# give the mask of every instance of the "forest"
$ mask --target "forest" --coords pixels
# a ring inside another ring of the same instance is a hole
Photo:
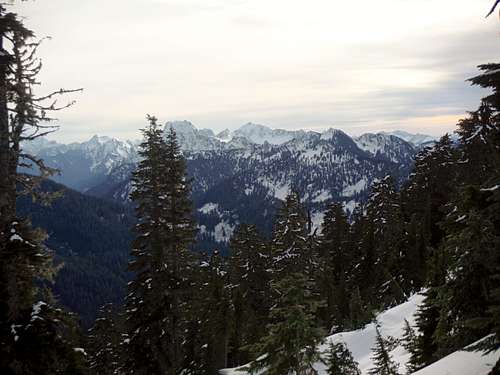
[[[327,334],[363,328],[384,310],[399,305],[418,292],[425,295],[414,326],[407,324],[403,343],[410,354],[407,374],[415,372],[454,352],[482,340],[470,350],[490,352],[500,349],[500,63],[480,64],[478,73],[468,83],[490,91],[457,125],[455,136],[445,135],[435,144],[418,152],[410,178],[401,186],[389,175],[373,184],[367,201],[348,216],[339,202],[331,204],[325,214],[321,231],[312,231],[299,194],[292,188],[276,214],[271,237],[260,233],[255,223],[241,223],[230,240],[228,256],[215,250],[208,255],[191,251],[196,239],[197,224],[193,218],[190,181],[175,130],[164,137],[158,119],[148,115],[142,133],[139,163],[132,176],[136,226],[131,233],[119,234],[126,241],[132,237],[128,269],[131,276],[124,303],[109,299],[88,331],[79,326],[79,318],[59,304],[51,289],[53,279],[65,266],[53,262],[53,253],[45,240],[45,234],[19,213],[19,206],[27,198],[49,205],[60,199],[57,190],[40,189],[40,184],[55,172],[40,159],[23,151],[22,144],[56,131],[51,114],[73,104],[59,104],[58,98],[75,90],[59,90],[38,98],[33,92],[41,66],[36,54],[39,43],[21,17],[0,5],[0,68],[0,366],[3,374],[181,374],[214,375],[224,368],[242,366],[249,373],[275,375],[311,375],[317,373],[313,366],[318,361],[324,362],[330,375],[361,374],[346,345],[331,345],[326,356],[316,349]],[[392,342],[377,330],[376,344],[373,350],[374,366],[369,373],[375,375],[400,375],[390,355]],[[40,175],[19,173],[18,167],[37,169]],[[500,375],[500,360],[489,373]]]

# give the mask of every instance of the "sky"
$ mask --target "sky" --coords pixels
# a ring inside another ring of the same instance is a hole
[[[40,93],[61,88],[84,88],[84,92],[67,97],[78,101],[73,107],[57,114],[61,128],[53,137],[61,141],[83,141],[96,134],[126,139],[138,138],[140,128],[144,127],[146,114],[153,114],[162,121],[189,120],[199,128],[209,128],[214,130],[235,129],[248,122],[260,123],[274,128],[322,130],[333,127],[355,134],[399,129],[437,135],[453,130],[457,121],[469,110],[474,110],[487,92],[470,86],[465,80],[475,75],[479,64],[498,61],[500,57],[500,21],[497,13],[484,19],[494,0],[143,0],[37,0],[16,3],[12,8],[25,18],[25,22],[39,37],[50,36],[50,40],[44,42],[39,54],[43,60]]]

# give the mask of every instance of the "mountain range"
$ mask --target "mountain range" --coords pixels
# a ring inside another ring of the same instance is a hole
[[[187,121],[165,123],[165,131],[175,130],[187,162],[188,173],[193,179],[192,185],[193,213],[198,225],[198,240],[194,250],[209,252],[217,249],[226,254],[231,236],[237,225],[242,222],[255,224],[268,236],[271,232],[276,211],[290,189],[298,190],[309,212],[311,229],[319,228],[326,205],[333,201],[341,201],[349,214],[366,198],[373,181],[391,173],[399,184],[403,183],[412,167],[414,154],[434,140],[427,136],[406,134],[368,133],[354,138],[339,130],[329,129],[323,132],[275,130],[264,126],[249,123],[234,131],[226,130],[217,134],[207,129],[198,129]],[[132,187],[130,177],[139,159],[138,153],[139,141],[122,141],[108,137],[96,135],[86,142],[63,144],[41,138],[24,145],[24,149],[43,158],[47,165],[60,169],[60,174],[53,179],[63,185],[51,183],[43,184],[46,190],[64,190],[64,195],[50,207],[37,205],[24,198],[19,201],[19,212],[48,233],[47,245],[55,251],[57,261],[65,265],[58,274],[54,291],[65,305],[80,315],[85,325],[92,323],[99,306],[108,301],[119,303],[124,293],[127,276],[126,268],[131,237],[130,230],[134,224],[133,207],[128,197]]]
[[[366,134],[356,137],[352,137],[337,129],[329,129],[323,132],[274,129],[261,125],[249,123],[233,131],[225,130],[216,134],[211,129],[198,129],[189,121],[179,121],[165,123],[165,132],[174,129],[187,161],[188,173],[193,178],[192,191],[196,218],[199,224],[200,250],[210,251],[217,247],[224,251],[233,231],[238,223],[246,222],[255,223],[266,233],[270,233],[276,208],[291,189],[298,190],[310,214],[312,228],[318,227],[322,220],[322,214],[327,204],[332,201],[341,201],[348,212],[352,213],[356,206],[365,199],[373,182],[390,173],[400,185],[405,180],[412,166],[414,154],[423,147],[432,143],[434,139],[430,136],[409,134],[405,132]],[[130,177],[138,160],[138,141],[120,141],[113,138],[95,135],[88,142],[63,144],[41,139],[26,145],[27,150],[43,158],[48,165],[59,169],[61,173],[54,180],[78,191],[100,198],[124,204],[130,204],[128,197],[132,188]]]

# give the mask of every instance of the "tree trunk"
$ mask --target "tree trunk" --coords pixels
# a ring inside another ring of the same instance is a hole
[[[0,30],[0,228],[5,228],[5,225],[11,221],[15,214],[15,176],[11,175],[12,167],[11,163],[10,136],[7,103],[7,69],[9,61],[9,56],[3,48],[3,40],[6,30]],[[4,16],[1,13],[3,10],[0,6],[0,18]]]

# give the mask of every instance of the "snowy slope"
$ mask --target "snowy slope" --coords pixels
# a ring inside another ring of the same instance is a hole
[[[419,375],[486,375],[500,356],[500,351],[483,357],[481,353],[458,351],[444,358],[430,366],[415,373]],[[363,375],[368,374],[369,369],[374,366],[371,358],[376,336],[375,323],[370,323],[361,330],[338,333],[328,337],[320,347],[320,351],[325,351],[328,347],[329,342],[345,342],[357,362]],[[378,315],[377,320],[381,326],[381,332],[384,337],[391,336],[397,338],[401,338],[403,334],[404,322],[405,317],[413,327],[415,322],[415,314],[419,305],[423,300],[423,295],[415,295],[406,302]],[[399,364],[399,371],[402,375],[406,373],[405,365],[409,359],[409,353],[400,345],[391,352],[394,360]],[[223,369],[220,374],[227,375],[244,375],[248,373],[237,369]],[[320,363],[314,365],[319,375],[326,375],[325,366]]]
[[[397,131],[387,132],[382,132],[379,134],[383,134],[392,135],[398,137],[416,146],[419,146],[426,143],[438,141],[438,137],[434,137],[429,135],[417,133],[418,134],[414,134],[399,130],[395,130]]]
[[[487,375],[491,370],[500,356],[500,352],[499,351],[482,356],[480,352],[458,351],[423,369],[414,373],[414,375]]]

